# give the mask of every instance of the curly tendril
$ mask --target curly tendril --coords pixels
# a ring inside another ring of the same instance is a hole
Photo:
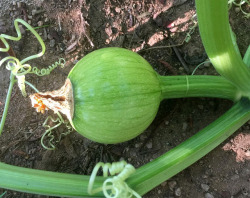
[[[90,177],[88,188],[88,193],[91,195],[95,194],[102,191],[106,198],[121,198],[119,197],[133,198],[131,197],[141,198],[141,196],[130,188],[125,182],[125,181],[129,176],[135,172],[135,168],[130,164],[128,164],[124,161],[119,161],[121,162],[107,163],[106,164],[102,162],[97,163]],[[98,171],[102,166],[103,171],[103,175],[104,177],[108,177],[108,174],[115,177],[109,178],[107,178],[104,182],[102,187],[94,189],[93,188],[94,182]]]
[[[58,117],[55,119],[54,119],[50,116],[49,115],[43,124],[43,127],[46,128],[47,128],[41,139],[41,144],[45,149],[50,150],[54,150],[56,148],[54,144],[54,142],[57,143],[61,141],[62,136],[65,136],[69,134],[73,131],[73,129],[69,123],[65,121],[59,112],[57,112]],[[67,128],[67,132],[63,133],[60,134],[58,140],[55,140],[55,136],[53,135],[52,130],[58,127],[63,124],[65,124],[66,128]],[[52,127],[46,123],[50,122],[48,121],[52,121],[54,123],[58,123]],[[48,140],[49,147],[44,144],[45,137],[46,137],[50,140]]]
[[[22,64],[32,59],[34,59],[40,57],[44,54],[46,49],[45,46],[45,45],[42,39],[39,35],[28,23],[21,19],[16,19],[14,22],[14,26],[16,30],[17,34],[17,37],[10,36],[5,34],[1,34],[0,36],[0,40],[4,43],[5,47],[6,48],[0,48],[0,52],[9,52],[7,51],[11,48],[6,40],[6,39],[14,41],[18,41],[20,40],[22,36],[21,37],[21,32],[19,27],[18,24],[19,23],[23,25],[29,30],[33,33],[39,42],[42,48],[42,51],[40,53],[30,56],[26,58],[21,61],[20,60],[21,64]]]
[[[47,68],[39,69],[37,67],[33,67],[33,68],[28,64],[23,64],[26,62],[32,59],[34,59],[43,56],[46,50],[45,45],[42,39],[39,35],[28,23],[21,19],[17,19],[14,21],[14,25],[17,33],[17,37],[15,37],[3,34],[0,35],[0,40],[4,43],[5,47],[6,48],[0,48],[0,52],[7,52],[11,48],[6,40],[6,39],[15,41],[19,41],[21,38],[21,32],[18,23],[20,23],[33,33],[39,42],[41,46],[42,50],[39,54],[32,55],[20,61],[16,58],[11,56],[5,58],[0,61],[0,67],[7,60],[7,64],[6,68],[11,71],[11,72],[17,79],[19,88],[21,91],[23,96],[26,98],[27,94],[25,90],[25,83],[29,85],[31,85],[31,84],[26,82],[25,79],[25,75],[29,73],[33,73],[39,76],[49,75],[50,74],[52,70],[59,66],[64,67],[65,61],[63,58],[60,58],[58,62],[56,62]],[[32,85],[33,90],[34,86]]]
[[[245,12],[242,8],[242,4],[243,5],[246,3],[249,7],[250,5],[250,4],[249,0],[240,0],[237,4],[236,0],[228,0],[229,9],[231,9],[231,8],[233,4],[238,7],[239,7],[241,12],[245,15],[246,18],[249,18],[250,17],[250,13]]]
[[[49,68],[38,69],[37,67],[33,67],[31,72],[29,73],[33,73],[39,76],[42,76],[49,75],[56,67],[61,66],[61,68],[63,68],[66,62],[65,59],[61,58],[60,58],[58,62],[56,62],[53,64],[49,66],[47,67]]]

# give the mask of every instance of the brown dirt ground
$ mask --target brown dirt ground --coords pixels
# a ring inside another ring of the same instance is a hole
[[[45,56],[30,62],[33,66],[44,67],[53,63],[61,56],[67,60],[66,67],[57,69],[48,76],[39,78],[33,75],[27,75],[27,80],[34,84],[40,91],[54,90],[62,86],[70,70],[79,59],[91,51],[104,47],[113,46],[122,47],[134,50],[147,59],[154,69],[162,75],[187,74],[187,70],[183,66],[172,48],[149,48],[182,43],[190,27],[194,25],[191,18],[195,13],[194,0],[181,0],[171,1],[157,0],[153,1],[147,0],[102,0],[98,1],[90,0],[45,0],[25,3],[14,3],[17,1],[7,1],[10,5],[5,7],[6,11],[1,10],[0,27],[0,32],[6,32],[11,35],[15,34],[13,29],[12,22],[15,18],[22,18],[30,22],[32,26],[37,27],[42,24],[50,26],[38,29],[39,33],[45,41],[47,49]],[[15,85],[5,127],[0,139],[0,160],[6,163],[31,168],[79,174],[90,174],[97,161],[111,162],[123,159],[137,167],[142,165],[163,154],[200,130],[224,113],[233,103],[219,99],[195,98],[170,100],[162,102],[158,113],[154,121],[148,129],[138,137],[125,143],[114,145],[104,145],[92,142],[73,132],[58,143],[55,151],[45,151],[40,144],[40,138],[44,131],[42,124],[48,115],[53,115],[50,111],[44,115],[36,113],[31,107],[29,98],[23,98]],[[144,198],[168,198],[172,197],[191,198],[209,197],[222,198],[243,198],[250,197],[250,162],[246,160],[239,160],[234,152],[223,151],[223,146],[227,144],[224,149],[230,150],[239,149],[238,143],[243,138],[249,141],[249,122],[240,128],[233,136],[197,162],[145,195]],[[197,65],[207,58],[196,26],[189,42],[177,47],[189,70],[193,71]],[[233,7],[230,12],[230,20],[233,30],[237,36],[240,50],[243,55],[250,43],[248,22],[237,8]],[[39,46],[27,30],[19,43],[10,43],[17,55],[21,59],[40,50]],[[0,72],[0,119],[9,82],[9,71],[1,67]],[[16,192],[8,190],[4,197],[47,197]],[[196,74],[217,74],[211,65],[199,67]],[[62,127],[56,130],[57,135],[66,129]],[[27,93],[31,94],[32,90],[28,88]],[[210,188],[205,190],[204,183]],[[0,189],[0,194],[6,190]],[[236,136],[236,140],[229,141]],[[249,155],[249,150],[245,152]]]

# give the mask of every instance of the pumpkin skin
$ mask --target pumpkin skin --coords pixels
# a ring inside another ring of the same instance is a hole
[[[87,55],[76,64],[67,77],[72,83],[74,103],[74,113],[71,123],[77,132],[89,139],[101,143],[110,144],[123,142],[131,139],[137,136],[141,133],[148,127],[155,117],[161,100],[161,91],[157,74],[146,60],[136,53],[122,48],[105,48],[95,51]]]

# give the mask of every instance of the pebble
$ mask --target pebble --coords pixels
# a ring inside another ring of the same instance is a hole
[[[168,185],[171,191],[173,191],[173,190],[177,184],[177,182],[175,181],[170,181],[169,180]]]
[[[202,105],[198,105],[198,108],[201,110],[205,109],[204,108],[204,106]]]
[[[32,15],[34,16],[37,12],[37,10],[32,10]]]
[[[38,25],[40,28],[43,24],[43,21],[38,21]]]
[[[214,196],[212,194],[208,193],[206,193],[205,196],[205,198],[214,198]]]
[[[18,25],[18,26],[20,30],[21,34],[25,34],[25,30],[22,25]]]
[[[240,8],[238,7],[236,7],[235,10],[236,13],[239,13],[240,12]]]
[[[17,2],[17,7],[20,8],[21,8],[22,4],[21,2]]]
[[[236,174],[232,176],[231,179],[231,180],[235,181],[233,180],[238,180],[239,179],[239,175]]]
[[[52,34],[48,34],[48,39],[50,40],[54,38],[50,35]]]
[[[152,142],[148,142],[146,145],[146,146],[148,149],[152,149]]]
[[[55,40],[53,39],[51,40],[50,41],[50,47],[54,47],[55,45]]]
[[[181,196],[181,188],[177,188],[175,191],[175,195],[179,197]]]
[[[205,62],[204,64],[204,68],[205,67],[207,68],[211,66],[211,62]]]
[[[210,187],[206,184],[201,184],[201,188],[205,191],[208,191]]]
[[[186,130],[188,126],[189,125],[185,122],[184,122],[182,127],[183,131],[187,131]]]

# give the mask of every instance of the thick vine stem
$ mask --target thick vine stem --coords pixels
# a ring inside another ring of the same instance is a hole
[[[212,97],[228,99],[234,101],[238,101],[241,97],[241,93],[231,82],[220,76],[215,76],[193,75],[189,75],[187,76],[158,76],[160,82],[162,93],[162,99],[178,98],[191,97]]]
[[[228,11],[228,4],[227,0],[197,0],[196,3],[197,16],[198,20],[200,33],[203,44],[208,55],[213,65],[220,74],[230,81],[241,91],[241,95],[246,97],[250,97],[250,71],[248,67],[244,63],[234,44],[230,29]]]

